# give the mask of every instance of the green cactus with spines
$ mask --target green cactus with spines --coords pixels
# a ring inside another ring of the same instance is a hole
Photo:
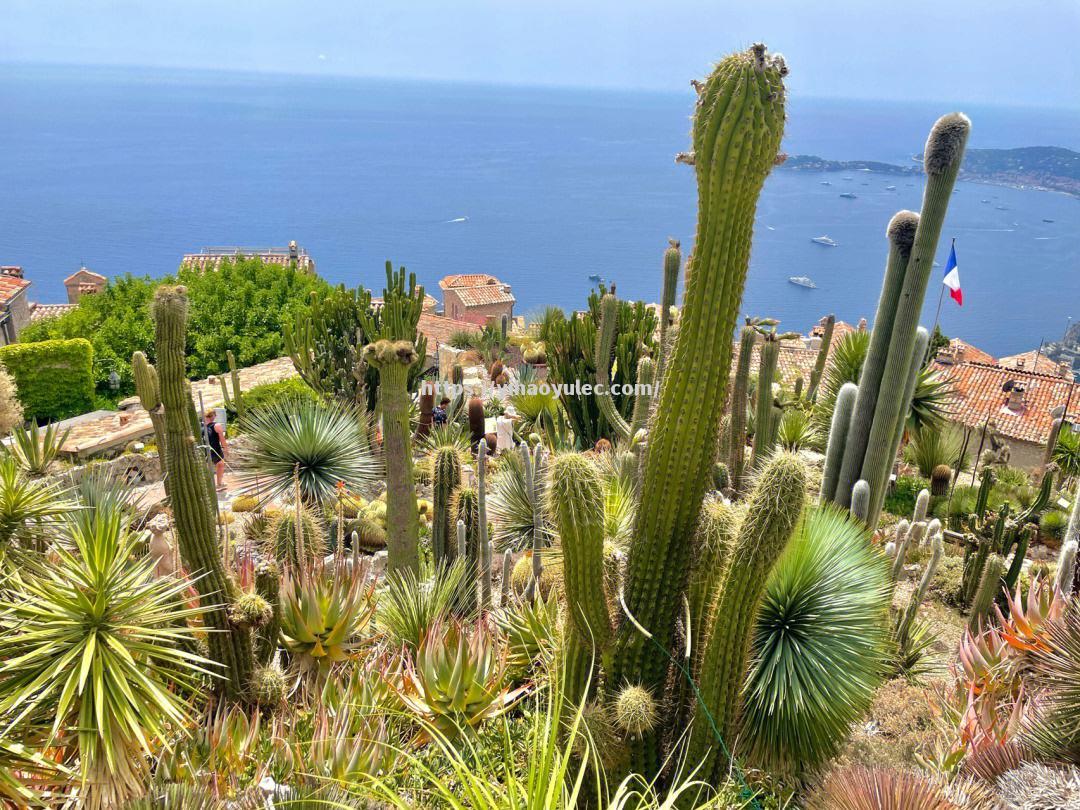
[[[699,200],[696,236],[676,341],[665,365],[664,379],[641,469],[641,504],[635,518],[624,589],[624,607],[635,621],[623,621],[617,634],[608,683],[635,683],[655,692],[662,691],[671,659],[663,647],[673,640],[691,553],[693,535],[708,482],[717,440],[719,409],[727,387],[732,347],[731,342],[748,265],[757,199],[777,156],[783,132],[786,66],[781,58],[767,55],[763,44],[723,59],[701,88],[692,131]],[[662,735],[652,731],[634,746],[633,769],[650,776],[660,771]]]
[[[137,351],[133,353],[131,365],[137,394],[141,405],[148,413],[154,433],[159,459],[165,460],[166,456],[167,433],[160,392],[160,385],[156,369],[147,359],[143,352]],[[167,476],[162,481],[166,496],[169,498],[170,482]]]
[[[977,493],[975,511],[974,515],[978,521],[982,521],[985,517],[991,491],[995,481],[995,477],[992,469],[985,467],[982,473],[979,489]]]
[[[1066,540],[1062,545],[1059,555],[1055,575],[1055,587],[1066,597],[1070,597],[1074,590],[1074,582],[1078,544],[1076,540]],[[1078,511],[1074,506],[1073,515]]]
[[[488,535],[488,526],[486,506],[486,474],[488,447],[486,438],[478,444],[477,461],[477,555],[475,560],[478,583],[479,604],[482,611],[488,611],[491,607],[491,551]]]
[[[322,556],[326,553],[326,532],[310,509],[302,504],[295,504],[284,508],[270,519],[262,543],[265,555],[274,560],[280,565],[295,568]]]
[[[867,352],[859,377],[859,392],[851,420],[837,490],[839,494],[835,502],[842,506],[848,506],[852,486],[861,476],[862,465],[878,400],[883,373],[891,345],[890,340],[897,310],[901,303],[901,292],[919,221],[919,215],[903,209],[892,217],[886,231],[889,248],[885,272]]]
[[[513,553],[510,549],[506,549],[503,554],[502,559],[500,591],[500,607],[505,608],[509,605],[511,590],[511,580],[514,563]]]
[[[1002,587],[1002,576],[1005,571],[1004,559],[997,553],[988,555],[972,599],[968,627],[972,633],[978,633],[981,629],[993,606],[994,602]]]
[[[737,738],[741,704],[741,691],[747,672],[755,619],[770,571],[790,540],[803,510],[808,473],[802,461],[793,453],[779,452],[767,461],[747,499],[745,515],[732,543],[718,595],[711,611],[712,624],[700,664],[700,698],[690,740],[689,761],[705,763],[700,777],[710,783],[727,770],[728,762],[714,736],[713,722],[728,745]]]
[[[837,501],[836,492],[849,428],[858,390],[857,384],[849,382],[843,385],[837,395],[835,402],[829,430],[820,494],[820,502]]]
[[[630,425],[619,412],[610,393],[610,377],[611,357],[615,341],[619,308],[619,302],[613,290],[603,296],[600,303],[600,318],[596,340],[594,346],[595,351],[594,362],[597,387],[595,394],[600,411],[619,440],[626,441],[631,435]]]
[[[273,561],[265,560],[255,566],[255,591],[263,597],[271,606],[272,612],[270,621],[256,631],[254,652],[256,664],[265,666],[272,661],[277,650],[281,615],[279,597],[281,571]]]
[[[740,492],[743,482],[746,446],[746,429],[749,388],[749,374],[752,356],[757,337],[757,330],[750,324],[749,319],[740,332],[739,351],[730,404],[729,456],[728,465],[733,489]]]
[[[814,367],[811,372],[810,380],[805,399],[811,403],[816,402],[817,394],[825,368],[830,349],[836,321],[835,315],[831,314],[826,317],[824,330]]]
[[[1037,527],[1031,523],[1019,529],[1012,560],[1007,572],[1004,577],[1004,585],[1010,592],[1014,590],[1018,581],[1029,546],[1033,538],[1037,533]]]
[[[660,309],[659,344],[659,361],[656,376],[657,381],[662,380],[666,357],[670,350],[670,340],[672,336],[672,309],[675,303],[679,274],[682,263],[681,246],[678,240],[671,239],[664,255]]]
[[[532,557],[531,555],[532,575],[526,591],[526,598],[531,599],[534,595],[543,571],[543,561],[542,550],[546,541],[543,489],[544,471],[544,453],[542,445],[537,444],[531,453],[524,447],[520,449],[525,470],[526,487],[533,507]]]
[[[433,493],[433,515],[431,531],[433,558],[437,566],[448,566],[456,556],[456,545],[454,541],[454,523],[451,516],[451,502],[454,490],[461,484],[461,464],[458,451],[450,446],[437,449],[433,459],[432,489]]]
[[[760,349],[754,432],[750,466],[755,470],[767,456],[771,453],[775,443],[775,436],[778,422],[773,393],[773,388],[779,355],[780,343],[774,332],[767,332]]]
[[[485,438],[485,421],[483,400],[479,397],[473,396],[468,399],[467,404],[467,419],[469,427],[471,445],[474,447],[478,446],[480,441]]]
[[[246,416],[246,410],[242,400],[242,390],[240,382],[239,371],[232,351],[228,350],[226,354],[229,371],[229,376],[218,375],[219,383],[221,388],[224,407],[229,410],[235,412],[241,420]],[[230,381],[232,386],[232,390],[230,393],[229,386]]]
[[[469,614],[473,612],[479,607],[478,590],[477,586],[480,572],[480,501],[478,491],[475,487],[461,486],[456,491],[453,498],[453,516],[458,529],[458,553],[465,558],[466,575],[464,581],[468,594],[466,600]]]
[[[639,431],[646,428],[650,413],[652,399],[655,394],[655,388],[649,393],[651,387],[655,387],[658,380],[657,365],[649,356],[644,356],[639,359],[638,364],[636,384],[640,387],[635,395],[630,425],[630,438],[636,436]]]
[[[931,538],[932,554],[926,565],[917,588],[912,593],[906,606],[897,623],[896,632],[896,638],[899,648],[904,649],[909,641],[911,628],[920,606],[923,602],[930,585],[936,573],[944,551],[943,540],[939,531],[934,533]]]
[[[164,465],[170,484],[170,496],[178,547],[185,567],[193,577],[193,584],[199,594],[206,628],[209,657],[221,665],[219,685],[230,698],[247,700],[249,683],[255,667],[251,631],[231,626],[225,606],[237,596],[237,588],[225,569],[217,537],[215,508],[210,496],[205,460],[197,447],[190,417],[194,407],[187,392],[185,355],[188,307],[186,288],[162,285],[155,292],[153,307],[157,369],[166,438]]]
[[[858,520],[864,523],[867,521],[870,507],[870,498],[871,492],[869,483],[867,481],[860,479],[853,484],[850,500],[850,514]]]
[[[568,660],[578,662],[575,683],[566,682],[567,698],[573,705],[584,696],[586,684],[597,681],[583,664],[587,659],[599,664],[611,637],[611,620],[604,590],[604,496],[602,480],[595,466],[587,457],[574,453],[557,455],[551,462],[547,492],[548,513],[561,539],[564,584],[567,609],[566,643]]]
[[[804,377],[800,376],[796,378],[793,388],[792,398],[795,403],[800,403],[803,397]]]
[[[994,547],[993,539],[988,537],[979,537],[975,548],[967,558],[963,575],[964,597],[964,604],[970,605],[981,580],[986,563]]]
[[[869,481],[872,489],[870,525],[876,525],[898,443],[898,431],[902,430],[918,370],[926,354],[930,337],[927,333],[922,351],[918,352],[918,323],[946,211],[960,168],[970,129],[970,121],[962,114],[954,113],[942,117],[934,124],[924,151],[924,166],[927,176],[922,208],[890,333],[888,349],[862,465],[861,477]]]
[[[917,496],[912,519],[913,523],[925,521],[928,513],[930,501],[930,492],[925,488],[920,490]]]

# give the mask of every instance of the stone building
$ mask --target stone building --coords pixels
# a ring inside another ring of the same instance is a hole
[[[84,266],[63,280],[69,304],[77,304],[82,295],[95,294],[104,290],[107,285],[107,277],[90,270]]]
[[[513,317],[513,307],[516,302],[509,285],[503,283],[493,276],[486,274],[458,274],[444,277],[438,284],[443,292],[444,315],[450,318],[469,322],[481,326],[500,323],[504,314],[509,322]]]
[[[23,278],[23,269],[19,266],[0,266],[0,345],[6,345],[16,342],[20,331],[31,321],[31,306],[27,297],[27,291],[31,282]]]

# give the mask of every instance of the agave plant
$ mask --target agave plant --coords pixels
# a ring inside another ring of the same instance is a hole
[[[59,425],[51,423],[43,430],[35,420],[30,420],[29,427],[17,426],[12,433],[12,444],[8,450],[24,472],[32,476],[44,476],[59,454],[71,431],[70,427],[61,433]]]
[[[281,626],[284,645],[304,671],[324,673],[335,663],[348,659],[357,649],[370,626],[375,612],[374,587],[365,585],[366,575],[356,551],[350,558],[339,557],[328,565],[319,560],[308,566],[287,572],[282,581],[280,594]]]
[[[803,408],[794,407],[786,409],[780,421],[777,433],[777,441],[785,450],[794,451],[813,445],[816,440],[813,423],[810,415]]]
[[[807,810],[955,810],[959,806],[950,800],[944,788],[925,776],[911,771],[896,771],[884,769],[872,769],[859,766],[851,766],[833,770],[807,802]]]
[[[888,638],[887,609],[892,594],[886,558],[871,546],[864,526],[831,506],[810,510],[770,575],[757,621],[753,645],[757,657],[745,689],[745,739],[751,759],[776,770],[800,773],[834,756],[847,737],[851,725],[869,709],[875,691],[881,682]]]
[[[1045,757],[1080,764],[1080,726],[1076,723],[1080,713],[1080,608],[1075,601],[1070,603],[1063,616],[1047,625],[1044,638],[1045,645],[1033,650],[1028,661],[1037,680],[1044,688],[1029,721],[1025,736],[1028,744],[1038,753]]]
[[[149,772],[148,757],[189,721],[188,706],[180,694],[195,689],[201,676],[210,674],[213,663],[191,651],[194,633],[185,622],[202,611],[185,605],[187,582],[153,578],[153,561],[137,554],[143,538],[130,530],[121,513],[115,512],[98,518],[64,524],[65,536],[49,558],[27,552],[18,553],[18,573],[10,578],[0,614],[0,715],[4,720],[3,738],[17,738],[16,730],[46,714],[53,719],[48,745],[78,752],[83,801],[88,806],[112,806],[141,793]]]
[[[246,434],[252,446],[239,457],[240,480],[244,488],[257,494],[265,502],[289,494],[297,484],[301,499],[307,504],[313,506],[332,501],[341,482],[352,492],[366,491],[381,478],[381,466],[369,448],[361,414],[352,407],[338,403],[325,404],[308,400],[288,400],[273,403],[250,413],[244,423]]]
[[[515,678],[529,672],[538,659],[546,660],[554,646],[558,608],[556,597],[552,595],[545,601],[538,593],[533,600],[525,600],[502,607],[495,615],[496,624],[506,640],[508,673]]]
[[[419,577],[411,570],[388,573],[385,590],[380,594],[377,617],[377,622],[393,648],[405,647],[411,650],[417,649],[431,628],[466,610],[469,602],[465,585],[468,578],[466,559],[458,558],[449,566],[440,566],[427,577]]]
[[[503,687],[506,663],[505,656],[500,654],[491,632],[481,625],[470,632],[459,622],[451,620],[431,627],[412,658],[406,661],[397,693],[405,707],[436,728],[448,739],[456,739],[465,731],[508,710],[527,692],[526,686],[511,690]]]
[[[10,457],[0,457],[0,555],[13,539],[25,541],[30,539],[48,524],[71,512],[76,506],[57,485],[29,480],[23,475],[14,459]]]

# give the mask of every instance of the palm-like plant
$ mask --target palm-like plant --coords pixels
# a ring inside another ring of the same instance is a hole
[[[9,450],[19,465],[28,475],[39,476],[46,474],[71,432],[69,428],[61,432],[58,424],[49,424],[43,431],[36,421],[31,420],[28,427],[18,426],[13,430],[12,437],[13,441]]]
[[[917,467],[923,477],[930,478],[934,468],[940,465],[955,467],[958,461],[963,465],[960,455],[964,442],[956,430],[940,428],[924,424],[923,426],[913,431],[909,443],[904,447],[903,457],[906,462]]]
[[[410,570],[390,573],[387,577],[387,587],[380,595],[376,620],[393,648],[404,646],[415,651],[432,627],[464,612],[468,605],[466,583],[468,579],[466,560],[457,558],[450,566],[438,566],[430,576],[422,578]]]
[[[950,379],[943,376],[930,364],[920,370],[913,393],[907,418],[907,428],[912,431],[941,428],[950,414],[949,401],[954,394],[955,387]]]
[[[433,725],[445,738],[456,739],[464,731],[505,712],[527,691],[524,687],[512,690],[503,687],[506,663],[490,631],[481,625],[470,633],[463,625],[455,621],[432,625],[411,660],[406,661],[397,695],[406,708]]]
[[[806,411],[798,407],[793,407],[785,410],[778,427],[777,436],[777,443],[786,450],[795,451],[814,444],[816,440],[812,418]]]
[[[361,413],[351,406],[338,403],[325,404],[307,400],[274,402],[250,413],[244,425],[252,447],[240,457],[240,480],[245,488],[258,494],[262,500],[268,501],[291,492],[294,486],[294,475],[298,479],[301,498],[310,506],[332,501],[340,482],[354,492],[365,491],[381,477],[381,467],[368,445],[366,432]]]
[[[870,333],[865,331],[857,331],[847,333],[834,342],[831,359],[824,376],[813,413],[813,426],[818,443],[826,442],[837,396],[842,386],[848,382],[857,382],[869,348]]]
[[[200,676],[209,673],[213,663],[189,650],[194,634],[185,622],[202,611],[185,605],[187,582],[153,578],[153,561],[136,555],[142,538],[132,531],[119,511],[65,524],[65,536],[50,559],[27,552],[19,553],[18,572],[8,582],[0,616],[0,715],[4,720],[3,738],[44,714],[53,718],[49,744],[77,751],[86,806],[114,806],[141,792],[149,771],[148,757],[189,721],[188,705],[178,692],[196,689]]]
[[[1052,460],[1057,464],[1063,475],[1071,479],[1075,479],[1080,476],[1080,430],[1075,429],[1071,426],[1063,427],[1060,432],[1052,454]]]
[[[361,644],[363,635],[370,625],[375,612],[374,587],[365,585],[366,576],[355,550],[352,559],[338,558],[328,567],[318,560],[313,565],[288,572],[283,578],[280,591],[281,625],[284,644],[303,670],[324,673],[334,664],[346,660]]]
[[[498,551],[509,549],[517,551],[533,548],[534,528],[534,505],[527,486],[524,462],[518,453],[510,453],[500,457],[498,473],[493,477],[487,499],[487,508],[494,521],[495,527],[493,539]],[[544,536],[540,538],[542,545],[548,541],[546,529],[542,528]]]
[[[47,524],[70,512],[75,506],[57,486],[27,479],[21,472],[15,460],[10,457],[0,457],[0,555],[12,539],[27,539]]]
[[[846,738],[852,723],[870,708],[874,692],[881,682],[888,637],[886,614],[891,595],[887,563],[879,551],[871,547],[865,528],[842,512],[828,507],[810,510],[770,576],[757,621],[754,642],[756,661],[745,688],[745,728],[743,736],[752,759],[774,770],[800,773],[834,756]]]

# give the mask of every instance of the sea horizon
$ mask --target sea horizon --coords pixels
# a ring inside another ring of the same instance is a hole
[[[522,314],[553,304],[569,309],[583,307],[594,273],[617,283],[621,295],[651,301],[658,297],[660,258],[669,236],[691,246],[696,193],[691,169],[673,164],[674,153],[687,147],[693,92],[547,86],[166,68],[48,66],[8,63],[15,69],[0,71],[0,96],[11,121],[0,133],[0,185],[0,263],[22,265],[33,284],[30,298],[47,303],[63,301],[62,279],[84,263],[98,273],[162,276],[175,270],[183,254],[210,245],[283,245],[293,238],[311,253],[327,280],[381,289],[384,260],[406,265],[438,298],[437,279],[455,272],[488,271],[512,285]],[[921,178],[857,177],[775,171],[762,194],[743,313],[780,317],[785,327],[802,331],[827,312],[850,322],[873,317],[886,252],[884,230],[892,211],[920,207]],[[955,236],[966,298],[962,310],[945,300],[941,328],[997,355],[1020,353],[1061,334],[1078,292],[1080,199],[1048,192],[961,182],[944,229],[941,254]],[[893,102],[792,95],[784,150],[834,159],[911,162],[935,117],[954,108],[943,102]],[[960,104],[974,121],[971,147],[1061,146],[1080,150],[1080,110]],[[924,323],[931,326],[939,294],[936,274],[928,292]],[[818,290],[796,288],[787,277],[813,277]],[[829,234],[840,246],[826,249],[809,240]],[[1030,116],[1042,115],[1034,143]],[[845,189],[858,199],[838,199]]]

